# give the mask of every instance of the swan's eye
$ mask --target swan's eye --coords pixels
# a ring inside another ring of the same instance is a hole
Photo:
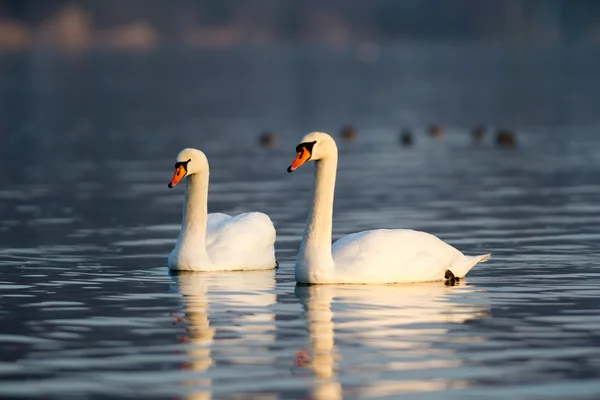
[[[178,170],[181,168],[183,168],[186,174],[188,170],[188,163],[192,160],[190,159],[187,161],[177,162],[175,165],[175,169]]]
[[[307,150],[311,156],[314,145],[316,144],[316,141],[312,141],[314,142],[303,142],[296,146],[296,152],[299,153],[304,150]]]

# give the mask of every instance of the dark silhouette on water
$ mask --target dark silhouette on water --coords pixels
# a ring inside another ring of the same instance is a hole
[[[438,125],[432,125],[428,128],[428,132],[430,136],[436,139],[440,140],[443,138],[444,134],[443,129]]]
[[[259,138],[259,142],[262,147],[271,148],[272,148],[276,146],[278,141],[277,137],[273,132],[269,131],[266,131],[262,132]]]
[[[400,142],[402,146],[406,147],[410,147],[414,144],[413,135],[411,131],[407,128],[405,128],[401,131],[400,136]]]
[[[346,125],[342,127],[340,131],[340,135],[344,140],[349,141],[353,141],[356,139],[357,135],[357,131],[354,126],[350,125]]]
[[[477,125],[472,131],[472,137],[474,142],[479,144],[479,143],[483,142],[484,137],[486,132],[486,128],[482,125]]]
[[[499,129],[496,134],[496,143],[498,147],[512,148],[516,147],[516,136],[514,131],[506,129]]]

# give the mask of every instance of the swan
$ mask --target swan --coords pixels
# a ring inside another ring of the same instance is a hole
[[[233,217],[222,213],[207,214],[207,205],[209,174],[209,165],[205,154],[199,150],[187,147],[177,155],[174,175],[167,187],[173,188],[186,176],[187,182],[183,206],[183,215],[180,233],[175,246],[168,259],[168,265],[171,270],[210,271],[266,270],[277,267],[274,251],[276,232],[271,219],[263,213],[255,212],[241,214]]]
[[[338,154],[336,143],[330,135],[322,132],[312,132],[304,137],[296,148],[297,156],[287,171],[291,173],[309,160],[315,160],[315,179],[312,205],[295,266],[295,279],[300,284],[370,284],[423,282],[462,279],[477,263],[489,260],[490,254],[466,256],[458,250],[431,234],[407,229],[377,229],[351,234],[341,238],[332,245],[332,224],[334,193]]]

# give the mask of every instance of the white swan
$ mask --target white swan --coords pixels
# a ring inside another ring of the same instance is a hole
[[[310,160],[316,160],[313,204],[299,251],[295,267],[295,278],[298,283],[325,284],[356,284],[401,283],[439,281],[464,277],[473,266],[490,258],[490,254],[475,256],[466,256],[456,249],[431,234],[406,229],[396,230],[378,229],[351,234],[341,238],[332,245],[332,224],[334,193],[338,153],[336,144],[332,137],[323,132],[314,132],[305,136],[296,148],[297,157],[287,170],[291,172]]]
[[[276,232],[272,222],[266,214],[255,212],[242,214],[232,217],[222,213],[207,214],[207,205],[209,174],[208,161],[204,153],[196,149],[189,148],[183,150],[178,154],[173,178],[169,184],[171,189],[185,176],[187,177],[181,230],[176,244],[168,259],[169,268],[173,270],[204,271],[225,271],[274,269],[277,265],[274,252]]]

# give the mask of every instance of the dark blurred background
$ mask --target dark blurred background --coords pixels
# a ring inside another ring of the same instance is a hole
[[[336,134],[343,125],[353,125],[362,140],[397,143],[398,131],[407,129],[418,138],[432,125],[439,126],[449,137],[469,139],[473,127],[516,132],[522,145],[537,132],[592,131],[600,124],[596,106],[600,99],[600,2],[591,0],[342,0],[217,0],[168,2],[156,0],[0,0],[0,154],[5,162],[3,178],[11,180],[15,154],[31,159],[90,159],[170,157],[183,146],[230,148],[257,147],[260,132],[271,131],[281,145],[295,140],[309,130],[323,130]]]
[[[600,40],[600,3],[593,0],[448,0],[254,0],[180,0],[175,3],[158,0],[2,0],[0,4],[0,27],[2,48],[17,48],[44,43],[59,46],[86,48],[97,46],[149,47],[158,45],[227,46],[235,45],[309,41],[339,45],[365,40],[382,41],[415,40],[495,39],[536,40],[554,42],[565,40]]]

